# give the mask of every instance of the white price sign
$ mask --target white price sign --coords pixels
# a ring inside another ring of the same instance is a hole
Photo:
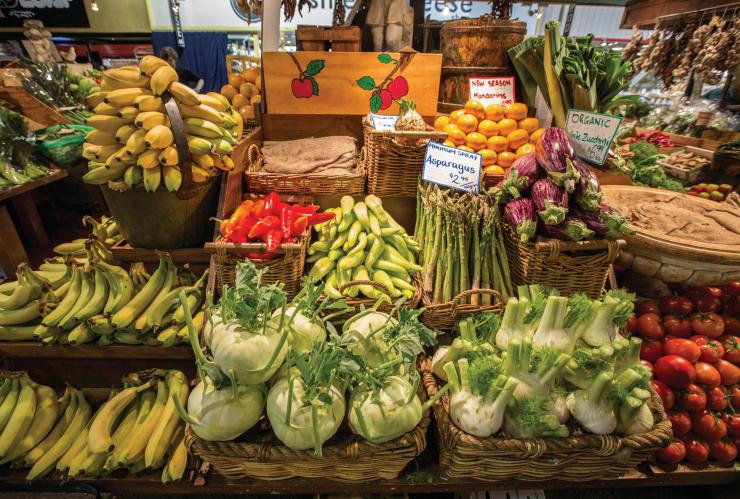
[[[469,94],[471,100],[478,100],[485,106],[492,104],[500,104],[505,106],[509,105],[515,101],[515,79],[512,75],[511,77],[469,77]]]
[[[423,180],[459,190],[476,192],[479,190],[481,170],[482,157],[478,154],[440,144],[430,141],[427,146],[422,174]]]
[[[571,109],[567,114],[566,130],[570,138],[577,156],[582,159],[594,164],[603,165],[607,158],[609,150],[623,118],[617,116]]]
[[[395,130],[395,124],[398,118],[398,115],[385,115],[371,114],[372,125],[375,130]]]

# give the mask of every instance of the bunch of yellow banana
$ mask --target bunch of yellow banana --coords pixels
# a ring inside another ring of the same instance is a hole
[[[31,482],[56,470],[69,478],[102,476],[122,467],[134,473],[164,467],[162,478],[164,483],[182,478],[187,464],[187,452],[184,441],[184,425],[175,410],[174,396],[184,405],[189,393],[188,380],[182,372],[175,370],[155,370],[126,375],[124,388],[112,391],[108,399],[94,412],[80,390],[68,386],[60,398],[52,388],[34,383],[26,373],[7,373],[0,381],[0,464],[10,463],[19,468],[30,468],[26,479]]]
[[[86,122],[96,129],[88,133],[82,154],[89,162],[89,171],[82,177],[87,183],[99,185],[112,181],[122,181],[130,188],[141,186],[152,193],[163,185],[170,192],[178,191],[182,181],[179,159],[170,122],[161,96],[167,92],[174,98],[184,121],[188,149],[193,157],[192,168],[194,182],[202,182],[234,167],[230,157],[236,140],[241,137],[243,129],[242,117],[221,94],[213,92],[201,95],[179,81],[175,69],[161,59],[154,56],[144,56],[139,65],[112,69],[103,72],[101,90],[88,96],[88,103],[95,113]]]
[[[37,340],[47,344],[69,344],[76,345],[92,343],[106,345],[115,343],[171,346],[189,342],[183,311],[178,298],[180,291],[185,291],[192,310],[196,310],[195,322],[202,327],[204,315],[206,272],[198,279],[189,271],[179,272],[167,254],[161,254],[159,268],[150,276],[142,264],[132,264],[130,271],[101,259],[91,256],[86,264],[80,266],[72,262],[42,264],[42,270],[34,272],[23,263],[18,270],[18,282],[0,284],[0,341],[16,341]]]

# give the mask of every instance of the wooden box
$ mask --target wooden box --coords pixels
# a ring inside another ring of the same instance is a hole
[[[18,112],[26,117],[43,126],[47,127],[62,123],[69,123],[68,119],[56,110],[48,106],[28,93],[22,87],[8,86],[0,86],[0,101],[5,101],[9,105],[10,109]]]

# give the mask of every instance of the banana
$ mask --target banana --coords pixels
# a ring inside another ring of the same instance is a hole
[[[170,192],[174,192],[178,191],[182,183],[182,175],[179,167],[175,166],[162,166],[162,175],[166,189]]]
[[[80,295],[82,280],[82,271],[79,267],[75,267],[72,272],[70,288],[62,300],[53,311],[42,319],[42,324],[45,326],[58,326],[65,317],[73,308]]]
[[[160,58],[156,56],[152,55],[145,55],[139,63],[139,69],[141,74],[148,76],[152,76],[156,70],[162,67],[169,66],[167,62]]]
[[[198,118],[215,123],[215,124],[219,125],[223,123],[223,117],[213,108],[202,104],[195,106],[191,106],[183,104],[179,104],[178,107],[183,118]]]
[[[101,77],[101,90],[104,89],[109,92],[117,90],[122,90],[132,88],[136,88],[148,90],[150,83],[150,78],[141,75],[136,71],[131,71],[124,68],[116,68],[104,72]],[[113,74],[108,72],[113,70]]]
[[[161,98],[151,95],[145,95],[136,98],[133,103],[133,106],[137,108],[141,112],[153,111],[160,112],[164,112],[165,110],[164,104]]]
[[[159,292],[165,282],[169,269],[170,265],[173,265],[168,254],[163,253],[159,255],[159,267],[146,284],[125,306],[114,314],[111,318],[111,322],[114,328],[119,330],[125,329],[134,322]]]
[[[66,243],[59,244],[53,248],[53,252],[62,255],[69,255],[85,250],[84,244],[87,239],[76,239]]]
[[[90,319],[87,324],[94,333],[103,337],[112,334],[114,331],[112,326],[108,318],[102,315],[98,315]]]
[[[99,104],[103,102],[107,92],[100,91],[94,92],[88,95],[86,99],[87,104],[91,108],[95,108]]]
[[[61,329],[55,326],[45,326],[40,324],[35,327],[33,334],[33,339],[40,340],[48,337],[60,335]]]
[[[0,457],[5,458],[15,447],[16,443],[20,441],[26,434],[34,418],[37,404],[36,392],[26,376],[20,378],[20,392],[14,410],[7,424],[0,435]]]
[[[195,327],[198,331],[202,330],[205,319],[205,313],[202,309],[194,315],[192,320]],[[189,340],[189,333],[187,323],[180,328],[178,332],[178,336],[179,340],[186,344]]]
[[[37,478],[45,475],[52,470],[55,464],[69,448],[73,444],[74,440],[86,425],[90,417],[91,409],[80,390],[75,390],[75,395],[78,400],[78,406],[75,415],[63,436],[55,443],[49,451],[36,461],[26,477],[27,481],[32,481]]]
[[[215,161],[214,157],[208,154],[204,155],[193,155],[193,161],[200,167],[205,169],[214,167]]]
[[[122,118],[133,121],[139,113],[139,110],[133,106],[126,106],[118,109],[117,116]]]
[[[69,332],[68,337],[69,344],[74,345],[81,345],[93,342],[97,337],[95,333],[90,328],[86,323],[81,323],[76,326]]]
[[[95,265],[94,270],[94,282],[92,295],[88,302],[84,304],[82,308],[73,315],[74,320],[79,323],[87,320],[96,315],[102,313],[108,297],[109,291],[108,282],[102,269]]]
[[[102,102],[96,106],[93,110],[94,113],[98,115],[114,116],[118,116],[118,107],[112,105],[105,102]]]
[[[150,86],[153,94],[158,96],[164,93],[172,83],[178,81],[178,76],[176,70],[168,64],[165,66],[161,66],[154,71],[151,76]]]
[[[186,293],[186,300],[189,310],[193,311],[198,309],[202,304],[204,296],[203,291],[207,276],[206,272],[193,286],[196,292]],[[175,311],[172,318],[172,322],[179,324],[182,324],[185,320],[184,308],[181,303]]]
[[[35,324],[30,326],[0,326],[0,342],[13,342],[26,341],[34,339],[34,332],[37,327]]]
[[[40,299],[31,301],[23,307],[15,310],[0,310],[0,326],[13,326],[27,323],[39,317],[40,315]]]
[[[125,166],[129,166],[136,163],[136,155],[130,154],[128,150],[126,145],[124,145],[112,156],[106,161],[106,168],[119,168]]]
[[[231,104],[227,98],[219,93],[215,92],[209,92],[203,95],[199,95],[200,103],[209,106],[220,112],[225,112],[232,109]]]
[[[151,328],[149,324],[148,317],[153,310],[159,306],[159,303],[167,298],[176,280],[177,268],[171,261],[167,261],[168,267],[165,279],[158,293],[141,313],[134,322],[134,329],[138,332],[143,331],[145,332]]]
[[[20,264],[18,268],[18,284],[12,294],[8,295],[0,295],[0,309],[9,310],[15,310],[20,308],[27,304],[30,300],[35,299],[40,297],[40,287],[29,282],[26,276],[26,264]],[[33,294],[37,295],[32,298]]]
[[[127,140],[126,144],[125,149],[128,154],[133,156],[138,155],[142,153],[146,150],[145,139],[146,134],[146,130],[137,130],[132,134],[131,134]]]
[[[148,389],[142,393],[137,406],[131,405],[131,416],[129,422],[125,419],[117,428],[112,437],[115,447],[114,451],[110,453],[104,467],[108,473],[116,468],[123,467],[123,457],[132,439],[137,431],[146,420],[154,406],[157,394],[154,389]],[[157,383],[163,383],[161,380]]]
[[[62,320],[58,324],[63,330],[68,331],[75,327],[79,322],[76,318],[76,316],[81,309],[89,302],[93,295],[94,291],[94,283],[92,273],[84,270],[81,271],[81,283],[79,296],[72,307]]]
[[[192,286],[183,286],[175,288],[168,292],[154,307],[147,311],[147,325],[151,327],[158,327],[164,324],[163,319],[168,310],[169,310],[177,305],[173,318],[182,307],[179,300],[179,292],[184,291],[188,301],[191,310],[197,309],[201,297],[207,276],[207,272],[205,272]],[[184,320],[184,313],[180,321]],[[188,299],[192,297],[192,301]]]
[[[184,426],[180,425],[172,445],[169,452],[169,459],[162,472],[162,481],[164,484],[181,479],[186,468],[188,452],[185,444],[184,433]]]
[[[159,125],[169,126],[169,119],[163,112],[150,111],[148,112],[142,112],[137,115],[134,121],[136,126],[145,130],[150,130],[156,126]]]
[[[115,180],[121,177],[126,169],[129,165],[127,162],[118,162],[118,164],[113,164],[109,167],[99,168],[88,172],[82,177],[84,182],[95,185],[101,185],[107,183],[108,181]]]
[[[116,116],[94,115],[86,118],[86,123],[96,129],[104,132],[114,134],[121,127],[132,122]]]
[[[184,120],[185,130],[187,134],[207,138],[220,138],[226,134],[218,125],[210,121],[197,118],[187,118]]]
[[[206,139],[212,143],[214,152],[219,155],[223,156],[224,155],[230,155],[233,151],[233,146],[223,139]]]
[[[161,166],[158,165],[152,168],[146,169],[143,170],[143,181],[145,189],[149,192],[155,192],[159,187],[161,183]]]
[[[21,467],[31,467],[54,446],[57,441],[64,435],[75,416],[78,406],[78,400],[75,395],[76,391],[67,386],[63,395],[58,401],[58,411],[60,415],[55,423],[53,428],[41,442],[23,456],[21,463]]]
[[[82,468],[83,464],[91,454],[88,448],[85,439],[84,445],[81,449],[72,459],[69,464],[69,467],[67,473],[68,478],[73,478],[78,477],[82,475]],[[87,432],[83,431],[86,439],[87,436]]]
[[[137,161],[137,165],[145,170],[154,168],[160,165],[159,159],[159,155],[160,151],[157,149],[148,149],[139,155]],[[143,173],[146,175],[146,172]]]
[[[95,416],[91,423],[88,435],[88,446],[91,452],[95,453],[108,452],[114,450],[115,446],[111,432],[116,420],[136,398],[138,394],[153,385],[151,381],[142,385],[129,387],[124,389],[119,392],[109,400],[104,405]]]
[[[202,138],[196,137],[188,137],[188,146],[191,154],[196,155],[202,155],[209,154],[213,148],[213,144],[207,140]]]
[[[21,456],[40,443],[53,427],[59,414],[59,404],[55,393],[53,389],[47,386],[39,385],[36,389],[36,397],[37,403],[36,410],[27,432],[21,433],[21,437],[14,446],[11,451],[0,463],[3,464]]]
[[[5,377],[4,379],[3,377],[2,385],[0,385],[0,405],[2,405],[2,403],[5,399],[10,391],[10,389],[12,385],[12,379],[7,377]]]
[[[165,380],[159,379],[157,383],[156,399],[152,402],[151,407],[146,415],[142,417],[138,417],[137,421],[126,440],[122,445],[114,450],[114,460],[119,467],[123,467],[131,465],[143,457],[146,446],[163,412],[168,399],[169,391]]]
[[[13,414],[20,392],[20,381],[16,378],[12,378],[10,382],[10,387],[0,407],[0,432],[2,432]]]
[[[94,161],[88,161],[88,171],[91,171],[98,168],[105,167],[105,163],[102,163]]]
[[[173,81],[169,86],[168,90],[179,104],[183,104],[193,106],[197,106],[201,104],[198,93],[191,88],[177,81]]]
[[[144,455],[146,467],[150,469],[158,467],[162,462],[167,451],[173,435],[181,423],[173,401],[173,397],[177,398],[181,405],[186,403],[189,391],[187,380],[182,372],[175,370],[169,370],[165,378],[170,395],[159,420],[146,445]]]
[[[89,454],[86,460],[81,464],[79,472],[79,476],[85,476],[96,477],[100,472],[103,468],[103,466],[106,461],[108,454],[104,452],[105,453],[93,454]]]
[[[126,144],[130,136],[139,129],[134,125],[125,125],[117,130],[114,135],[115,143],[120,144]]]
[[[83,144],[82,157],[90,161],[94,161],[97,159],[97,155],[102,147],[97,145],[84,143],[86,144]]]
[[[232,108],[230,111],[231,118],[236,124],[236,125],[233,131],[234,137],[238,139],[238,138],[242,137],[244,130],[244,121],[241,115],[237,111]]]
[[[99,162],[105,163],[109,157],[117,153],[120,149],[120,145],[116,144],[112,144],[114,145],[102,146],[100,148],[95,155],[95,159]]]
[[[236,143],[236,141],[232,134],[228,132],[224,132],[223,136],[220,138],[230,144],[233,147]]]
[[[129,273],[121,267],[104,262],[97,263],[104,271],[109,283],[110,294],[113,294],[113,299],[108,301],[105,306],[103,313],[107,315],[114,314],[123,308],[130,302],[134,295],[134,284]]]
[[[69,475],[74,476],[72,468],[74,463],[77,462],[81,465],[84,458],[80,456],[87,456],[87,441],[89,430],[89,420],[87,425],[77,437],[70,447],[60,459],[56,462],[56,470],[63,472],[69,470]]]
[[[175,166],[179,164],[179,159],[176,147],[174,146],[168,146],[160,152],[159,156],[159,160],[162,165],[167,166]]]
[[[132,87],[134,88],[126,88],[109,92],[105,97],[104,102],[118,108],[124,108],[122,107],[132,106],[136,98],[145,95],[152,95],[149,91],[143,88]]]
[[[178,328],[176,325],[171,325],[166,328],[161,330],[157,335],[157,340],[158,344],[162,346],[167,347],[173,346],[179,343]]]
[[[232,119],[231,113],[219,113],[222,119],[222,121],[221,125],[224,129],[231,130],[235,128],[237,123],[233,118]]]
[[[157,125],[148,131],[145,136],[145,144],[147,148],[163,149],[173,144],[174,138],[172,131],[169,127],[162,125]]]
[[[208,171],[196,165],[191,165],[193,180],[198,183],[205,182],[211,175]]]
[[[132,188],[142,182],[142,175],[140,167],[136,165],[132,165],[128,166],[124,173],[124,181],[129,188]]]
[[[114,342],[118,344],[129,345],[138,345],[142,344],[142,338],[136,332],[128,331],[120,331],[116,330],[118,331],[114,331],[113,336]]]
[[[138,401],[130,403],[123,416],[113,432],[111,437],[114,447],[114,448],[122,445],[137,421],[139,407],[141,403],[141,397],[137,396]],[[148,388],[144,393],[152,392]]]

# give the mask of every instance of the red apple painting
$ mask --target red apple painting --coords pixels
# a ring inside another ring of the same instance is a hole
[[[376,113],[380,110],[388,109],[392,104],[408,94],[409,88],[407,79],[402,75],[395,76],[396,74],[407,61],[402,64],[388,54],[383,53],[378,55],[378,60],[384,64],[394,64],[393,69],[379,85],[375,81],[371,76],[367,75],[361,77],[355,82],[364,90],[372,91],[369,101],[369,106],[372,113]],[[404,59],[405,54],[400,58]]]
[[[322,70],[325,65],[325,60],[319,59],[311,60],[307,65],[304,71],[294,53],[289,53],[298,70],[299,76],[291,81],[291,89],[292,93],[295,98],[308,98],[319,95],[319,85],[315,78]]]

